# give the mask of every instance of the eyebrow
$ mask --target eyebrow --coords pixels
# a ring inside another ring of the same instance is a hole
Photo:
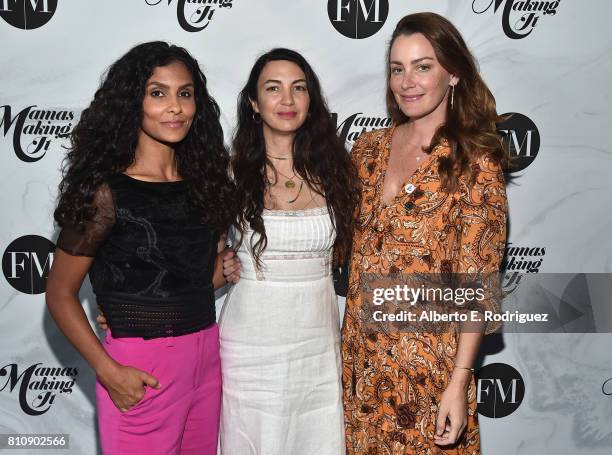
[[[270,79],[271,80],[266,80],[264,83],[264,85],[270,83],[275,83],[282,84],[282,81],[278,80]],[[294,81],[293,80],[292,84],[301,83],[306,83],[306,80],[304,79],[299,79]]]
[[[152,81],[147,84],[147,86],[154,85],[156,85],[165,88],[170,88],[168,85],[157,81]],[[184,84],[179,87],[180,88],[194,87],[194,83],[190,82],[185,84]]]
[[[435,60],[431,57],[427,56],[425,57],[424,57],[413,60],[409,63],[414,64],[415,64],[425,60]],[[402,63],[397,61],[391,61],[390,64],[393,64],[402,65]]]

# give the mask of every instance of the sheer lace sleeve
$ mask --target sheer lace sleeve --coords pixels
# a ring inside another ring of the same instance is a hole
[[[79,256],[88,256],[93,257],[110,232],[115,222],[115,211],[113,199],[111,191],[107,184],[103,184],[98,190],[94,198],[94,205],[96,208],[96,213],[91,221],[85,222],[83,229],[67,225],[63,226],[57,241],[57,247],[72,255]]]

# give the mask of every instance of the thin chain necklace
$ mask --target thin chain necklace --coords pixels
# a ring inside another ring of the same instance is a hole
[[[287,203],[291,204],[297,201],[302,191],[304,183],[303,179],[300,183],[300,185],[298,191],[296,195],[293,199],[286,201]],[[285,185],[288,189],[287,182],[285,184]],[[295,183],[292,184],[295,186]]]
[[[286,188],[291,189],[295,188],[296,185],[294,180],[292,179],[296,176],[295,172],[294,172],[292,177],[289,177],[283,173],[278,169],[274,168],[279,174],[287,179],[284,184]],[[301,191],[301,186],[300,189]]]
[[[315,196],[315,195],[309,187],[309,189],[311,197],[309,201],[303,206],[301,210],[307,209],[305,208],[314,200]]]
[[[414,158],[418,164],[422,159],[423,157],[423,155],[419,155],[421,156],[414,156]],[[414,144],[409,143],[407,144],[414,147],[418,147]],[[418,148],[421,150],[422,150],[422,148]],[[426,154],[424,155],[426,156],[428,155]]]
[[[294,172],[292,177],[289,177],[276,168],[274,168],[274,170],[287,179],[284,184],[284,185],[287,189],[291,189],[295,188],[296,185],[293,179],[296,175],[295,172]],[[286,201],[288,203],[294,203],[299,197],[302,191],[304,183],[304,181],[302,180],[299,187],[298,191],[296,195],[293,199]]]
[[[297,195],[292,199],[288,201],[285,202],[289,203],[294,203],[299,197],[301,193],[303,186],[304,182],[302,181],[300,184],[300,186]]]
[[[404,147],[407,148],[406,145],[410,146],[422,151],[423,147],[424,146],[418,146],[420,145],[405,140],[404,143]],[[416,156],[414,157],[418,164],[419,161],[420,162],[423,157],[424,156]]]
[[[266,155],[266,156],[273,159],[282,160],[286,160],[289,158],[287,157],[280,157],[274,156],[267,154]]]

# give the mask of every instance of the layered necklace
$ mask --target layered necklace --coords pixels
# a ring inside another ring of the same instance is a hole
[[[281,176],[285,178],[284,186],[288,189],[292,189],[296,187],[295,181],[293,180],[296,176],[295,171],[291,177],[287,176],[278,169],[274,168]],[[304,185],[303,179],[300,183],[299,189],[296,196],[292,199],[285,202],[289,203],[293,203],[297,200],[300,195],[303,188],[303,183]],[[270,158],[278,160],[287,160],[287,157],[278,157],[270,155],[266,155]]]

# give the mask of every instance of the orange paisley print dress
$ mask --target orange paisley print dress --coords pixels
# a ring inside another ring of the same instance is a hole
[[[440,273],[446,271],[461,273],[494,272],[499,270],[506,240],[506,222],[507,204],[503,174],[499,166],[484,156],[472,165],[475,178],[470,186],[465,178],[459,180],[458,190],[453,193],[441,192],[437,158],[450,152],[446,145],[437,146],[410,178],[406,187],[387,205],[382,201],[383,183],[389,158],[393,127],[361,134],[353,147],[352,158],[358,170],[362,187],[361,204],[353,245],[349,284],[342,334],[343,376],[343,396],[345,413],[347,454],[387,455],[480,454],[480,440],[476,412],[476,397],[474,379],[468,389],[468,413],[467,428],[455,445],[443,448],[434,444],[435,427],[439,401],[453,370],[459,334],[455,323],[450,330],[439,333],[386,333],[367,331],[364,312],[360,312],[362,301],[360,281],[363,273]],[[487,333],[498,328],[493,325],[487,325]]]

